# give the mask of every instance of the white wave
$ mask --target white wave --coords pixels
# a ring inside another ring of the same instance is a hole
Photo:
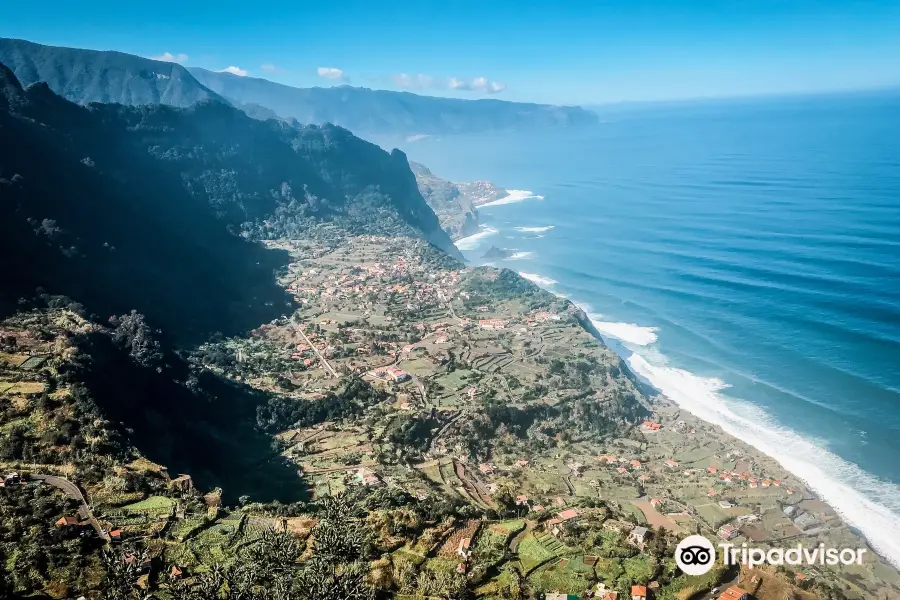
[[[529,199],[537,199],[542,200],[543,196],[534,194],[529,190],[516,190],[510,189],[507,196],[484,204],[479,205],[479,208],[509,204],[520,202]]]
[[[497,229],[482,226],[482,230],[472,235],[460,239],[455,242],[456,247],[460,250],[472,250],[476,248],[480,245],[482,239],[498,233]]]
[[[553,225],[548,226],[538,227],[515,227],[516,230],[522,232],[529,232],[538,233],[548,231],[556,227]]]
[[[522,251],[524,252],[516,252],[510,256],[509,256],[508,260],[521,260],[533,258],[534,254],[533,252]]]
[[[588,316],[596,329],[602,334],[616,338],[628,344],[640,346],[647,346],[656,342],[658,338],[656,333],[659,328],[643,326],[631,323],[602,321],[602,315],[588,313]]]
[[[524,272],[519,272],[520,276],[542,287],[548,287],[558,283],[557,281],[537,274],[528,273]]]
[[[728,398],[720,392],[729,386],[717,378],[703,378],[685,370],[651,363],[643,356],[633,352],[626,360],[634,372],[648,381],[679,406],[705,421],[719,426],[727,433],[751,445],[776,460],[786,469],[802,480],[841,515],[845,522],[859,529],[873,548],[895,566],[900,567],[900,492],[900,486],[882,481],[792,430],[774,421],[772,417],[757,407]]]

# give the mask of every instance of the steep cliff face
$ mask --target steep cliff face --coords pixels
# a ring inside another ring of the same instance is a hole
[[[210,101],[185,110],[166,106],[77,105],[60,98],[44,83],[23,88],[8,68],[0,69],[0,136],[18,143],[0,145],[0,277],[4,283],[0,300],[7,309],[39,287],[71,297],[101,315],[138,309],[175,336],[201,336],[214,331],[240,331],[257,325],[285,311],[286,296],[274,285],[273,272],[285,257],[253,241],[302,232],[325,221],[353,232],[420,236],[458,257],[458,253],[418,191],[404,154],[388,153],[338,127],[294,127],[282,122],[253,120],[232,106]]]

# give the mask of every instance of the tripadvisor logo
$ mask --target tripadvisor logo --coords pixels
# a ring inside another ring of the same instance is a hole
[[[764,564],[776,566],[787,565],[862,565],[865,549],[839,548],[827,548],[821,543],[815,547],[807,548],[800,545],[788,548],[771,548],[767,549],[750,547],[745,543],[739,547],[729,543],[721,543],[717,546],[721,552],[724,566],[743,565],[752,568]],[[691,535],[680,542],[676,548],[675,555],[676,565],[687,575],[703,575],[711,570],[716,561],[716,547],[706,537],[699,535]]]
[[[675,555],[676,564],[686,575],[702,575],[706,573],[711,569],[715,562],[716,552],[714,545],[706,537],[699,535],[691,535],[680,542],[676,548]]]

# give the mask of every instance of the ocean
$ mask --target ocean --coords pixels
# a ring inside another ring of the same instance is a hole
[[[457,244],[474,265],[491,245],[514,250],[512,259],[492,263],[513,270],[584,307],[598,329],[636,372],[679,405],[775,458],[827,501],[884,556],[900,567],[900,94],[887,93],[638,106],[603,110],[601,125],[586,130],[432,138],[395,144],[441,177],[458,181],[489,180],[511,190],[511,197],[481,208],[483,231]]]

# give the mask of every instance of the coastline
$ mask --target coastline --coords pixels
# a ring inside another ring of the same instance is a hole
[[[844,525],[882,559],[900,571],[900,566],[893,556],[879,547],[879,543],[866,534],[862,527],[850,521],[841,509],[819,493],[814,484],[808,481],[801,475],[796,473],[777,456],[772,455],[724,427],[719,423],[709,420],[694,412],[688,407],[669,397],[638,370],[634,368],[633,363],[624,354],[635,355],[620,342],[602,334],[582,308],[575,305],[577,309],[583,316],[582,325],[597,341],[617,354],[621,359],[623,368],[630,378],[638,384],[642,391],[650,391],[653,395],[648,394],[652,409],[684,410],[708,427],[708,433],[718,438],[744,445],[746,453],[759,463],[783,469],[798,481],[805,489],[804,496],[824,502],[839,515]]]
[[[655,365],[631,348],[652,346],[657,340],[657,328],[632,324],[600,321],[600,315],[590,315],[590,308],[568,299],[584,317],[582,325],[595,339],[618,355],[630,376],[655,393],[653,404],[654,408],[687,412],[709,428],[713,436],[743,446],[756,461],[784,471],[804,490],[804,497],[826,503],[851,533],[894,569],[900,569],[900,543],[892,534],[900,530],[900,516],[846,483],[850,470],[854,481],[881,480],[780,424],[747,401],[746,411],[752,415],[735,413],[722,398],[721,392],[728,387],[726,382],[702,377],[676,367]],[[557,296],[567,297],[553,288],[558,281],[536,273],[518,272],[521,276]],[[555,227],[550,225],[540,228],[516,227],[518,231],[545,231]],[[481,238],[477,237],[469,241],[465,249],[475,250]],[[838,467],[832,471],[821,466],[822,459]],[[803,459],[813,456],[817,461]],[[499,233],[492,229],[490,235]]]

